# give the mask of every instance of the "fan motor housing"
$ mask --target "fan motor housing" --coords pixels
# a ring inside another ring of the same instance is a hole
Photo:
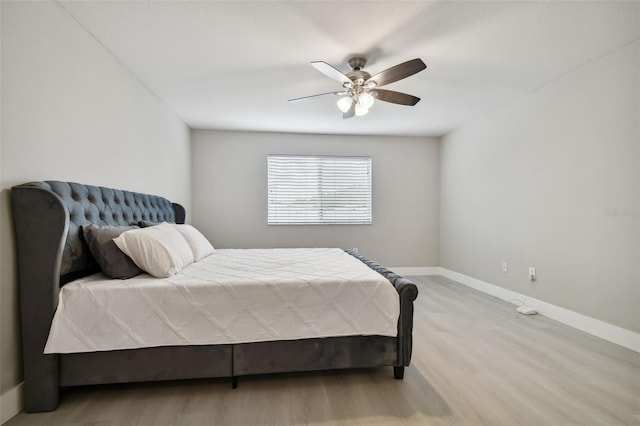
[[[350,78],[355,84],[361,85],[372,76],[368,73],[368,72],[360,70],[355,70],[347,73],[346,72],[346,76]]]

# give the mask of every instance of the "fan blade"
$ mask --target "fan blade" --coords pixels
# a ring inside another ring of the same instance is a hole
[[[346,94],[346,92],[329,92],[325,93],[319,94],[314,95],[297,98],[287,100],[289,101],[287,102],[296,102],[305,100],[317,97],[329,95],[337,95]]]
[[[408,77],[426,69],[426,66],[422,60],[418,58],[402,63],[387,69],[369,78],[367,81],[375,81],[378,87],[389,84]]]
[[[403,105],[412,106],[416,105],[420,100],[420,98],[407,94],[399,92],[382,89],[371,89],[370,92],[375,96],[377,100]]]
[[[355,113],[355,110],[356,102],[352,102],[352,103],[348,111],[344,113],[343,114],[343,119],[346,119],[354,117]]]
[[[343,84],[347,84],[352,85],[352,80],[344,74],[332,66],[322,61],[315,61],[310,63],[316,69],[330,78],[339,82]]]

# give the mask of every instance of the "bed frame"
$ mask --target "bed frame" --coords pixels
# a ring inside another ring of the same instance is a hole
[[[403,379],[404,367],[410,364],[412,347],[413,303],[417,296],[417,288],[414,284],[356,253],[348,252],[385,276],[396,288],[400,297],[400,313],[397,337],[375,336],[351,336],[237,344],[163,347],[70,354],[43,354],[44,348],[57,305],[60,287],[73,280],[97,272],[98,268],[81,236],[80,227],[89,223],[101,225],[131,225],[143,221],[185,223],[185,208],[162,197],[82,184],[56,181],[45,181],[13,186],[11,194],[18,252],[24,376],[24,407],[27,412],[49,411],[58,408],[60,388],[67,386],[199,378],[230,377],[235,388],[238,376],[269,373],[368,367],[393,366],[395,379]]]

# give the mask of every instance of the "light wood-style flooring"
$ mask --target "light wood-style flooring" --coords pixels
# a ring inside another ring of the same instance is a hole
[[[233,391],[228,380],[206,380],[89,387],[66,390],[58,411],[38,414],[18,414],[7,426],[31,425],[373,425],[640,425],[640,354],[601,340],[543,317],[516,315],[514,306],[441,277],[413,277],[420,290],[415,311],[413,360],[402,381],[393,380],[392,368],[275,375],[240,378],[239,388]]]

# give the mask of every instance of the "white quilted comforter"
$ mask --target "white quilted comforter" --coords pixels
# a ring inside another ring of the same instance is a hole
[[[382,276],[340,249],[318,248],[314,249],[231,249],[217,250],[211,255],[189,266],[170,278],[158,279],[145,274],[129,280],[108,280],[100,273],[69,283],[61,289],[59,303],[44,353],[73,353],[161,346],[223,344],[354,335],[373,335],[396,336],[399,311],[399,297],[393,286]]]

